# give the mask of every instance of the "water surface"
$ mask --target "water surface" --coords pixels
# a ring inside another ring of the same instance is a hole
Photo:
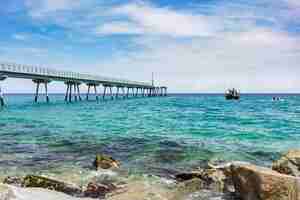
[[[116,100],[112,101],[65,103],[62,95],[51,95],[51,104],[43,103],[34,104],[32,95],[6,95],[8,106],[0,111],[0,171],[5,174],[40,171],[59,171],[67,166],[78,167],[84,169],[89,169],[96,153],[101,152],[108,154],[121,161],[123,167],[135,173],[143,172],[158,174],[164,174],[175,171],[200,166],[210,160],[241,160],[267,166],[283,152],[292,148],[300,148],[300,96],[294,95],[282,95],[282,101],[272,101],[272,95],[244,95],[240,101],[226,101],[222,95],[172,95],[168,97],[146,98],[138,98],[126,100]]]

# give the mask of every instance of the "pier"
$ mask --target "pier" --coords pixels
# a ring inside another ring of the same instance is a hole
[[[84,84],[87,85],[88,89],[85,100],[89,100],[92,92],[98,102],[100,99],[97,88],[101,86],[103,87],[102,99],[125,99],[131,97],[148,97],[167,96],[167,87],[163,86],[155,86],[152,80],[152,84],[145,82],[133,81],[124,79],[120,79],[102,76],[85,74],[76,72],[66,71],[34,66],[6,63],[0,63],[0,83],[8,78],[31,79],[36,86],[34,97],[34,102],[38,102],[40,89],[43,87],[45,91],[45,101],[49,103],[50,99],[48,92],[50,82],[57,81],[62,82],[66,85],[65,102],[82,101],[83,99],[80,92],[80,86]],[[0,84],[0,106],[4,106],[3,87],[2,89]],[[116,92],[112,92],[115,88]]]

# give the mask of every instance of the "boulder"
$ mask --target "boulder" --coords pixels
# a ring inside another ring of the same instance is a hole
[[[267,168],[259,167],[254,165],[248,164],[232,164],[231,167],[232,179],[237,195],[243,200],[300,200],[300,180],[299,178],[282,174]]]
[[[100,169],[109,169],[114,167],[115,168],[119,168],[120,164],[118,161],[109,156],[101,154],[97,154],[95,160],[93,164],[94,166],[97,170]]]
[[[73,197],[63,193],[45,189],[41,188],[25,188],[17,187],[10,185],[0,184],[0,200],[94,200],[90,198],[81,198]]]
[[[199,171],[185,172],[177,174],[176,175],[175,177],[177,181],[182,182],[182,181],[186,181],[197,178],[200,179],[202,176],[202,171],[198,170]]]
[[[176,176],[176,180],[179,181],[185,181],[195,179],[200,179],[201,181],[201,188],[203,189],[207,189],[212,190],[218,192],[226,192],[234,190],[232,189],[231,176],[228,177],[225,173],[223,169],[217,169],[211,168],[213,169],[203,169],[196,171],[191,172],[189,173],[185,173],[177,174]]]
[[[29,175],[25,177],[22,184],[23,187],[35,187],[47,189],[65,193],[74,196],[81,196],[82,192],[81,188],[71,184],[65,183],[61,181],[56,180],[45,177],[32,175]]]
[[[2,184],[0,182],[0,200],[5,200],[16,199],[16,195],[15,197],[13,190],[8,186],[10,185]]]
[[[89,183],[85,191],[84,190],[84,195],[85,197],[98,198],[104,198],[106,194],[111,192],[118,188],[115,185],[111,184],[106,185],[102,184],[93,183]]]
[[[200,179],[198,178],[194,178],[190,180],[188,180],[178,184],[176,189],[175,191],[182,194],[188,194],[201,190],[205,187],[205,183]]]
[[[279,172],[280,173],[295,176],[300,177],[300,150],[290,150],[278,160],[274,162],[273,161],[272,169]]]
[[[14,176],[9,176],[5,178],[3,182],[5,184],[7,184],[17,186],[21,186],[23,181],[23,178]]]

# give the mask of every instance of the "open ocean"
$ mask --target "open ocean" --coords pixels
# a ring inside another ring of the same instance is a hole
[[[97,102],[93,101],[88,102],[64,103],[64,95],[50,95],[50,104],[44,103],[44,98],[40,98],[41,102],[37,104],[33,103],[33,95],[6,95],[8,106],[0,111],[0,167],[1,175],[11,175],[38,172],[60,172],[60,170],[79,169],[90,169],[96,154],[100,152],[110,155],[122,163],[122,168],[127,169],[133,173],[165,174],[174,171],[191,169],[203,165],[209,161],[229,161],[233,160],[246,161],[261,165],[268,166],[286,150],[294,148],[300,148],[300,95],[281,95],[282,101],[272,101],[272,95],[242,95],[241,101],[226,101],[223,95],[203,95],[194,94],[184,95],[174,94],[167,97],[147,98],[137,98],[125,100],[109,100]]]

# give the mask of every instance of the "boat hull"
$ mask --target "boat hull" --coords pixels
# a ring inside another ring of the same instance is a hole
[[[238,96],[226,95],[225,98],[227,100],[239,100],[240,98],[240,96]]]

